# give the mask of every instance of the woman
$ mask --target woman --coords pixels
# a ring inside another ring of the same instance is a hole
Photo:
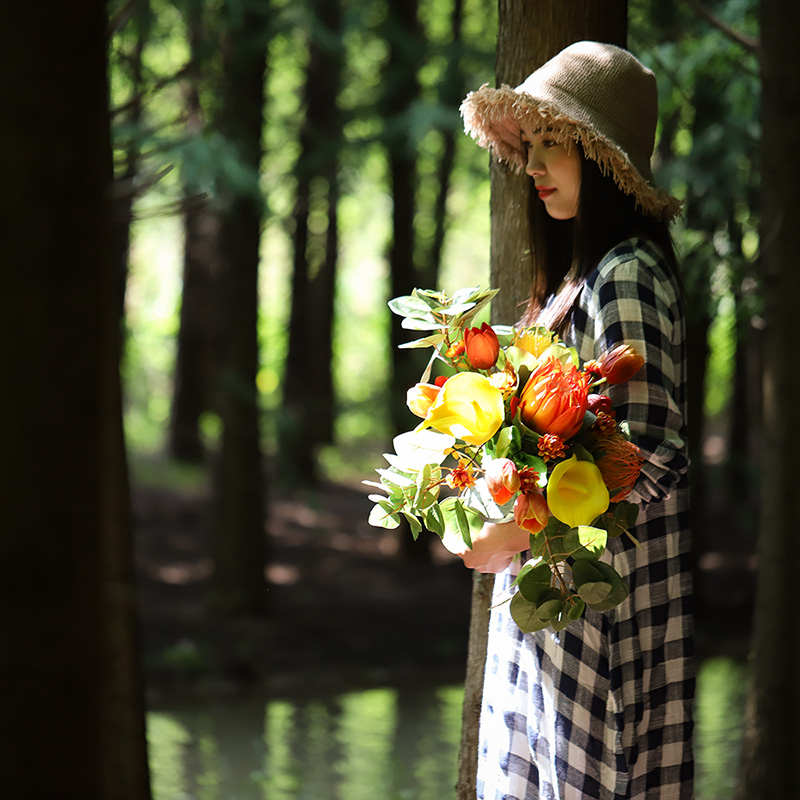
[[[515,89],[484,87],[468,96],[461,107],[467,131],[498,158],[528,173],[534,185],[530,221],[535,278],[523,323],[541,323],[556,330],[587,362],[620,343],[631,344],[646,361],[632,381],[608,389],[618,418],[627,420],[632,438],[647,459],[630,499],[641,507],[634,533],[640,548],[624,537],[609,540],[608,554],[631,591],[626,602],[605,614],[591,611],[559,633],[546,630],[523,636],[499,599],[508,595],[513,569],[498,575],[490,629],[480,733],[478,797],[487,800],[577,799],[584,798],[655,800],[692,798],[692,702],[694,694],[685,412],[684,322],[675,258],[667,226],[680,207],[677,201],[655,186],[650,168],[657,118],[655,76],[627,51],[607,44],[580,42],[565,49]],[[492,526],[485,533],[502,538],[509,526]]]

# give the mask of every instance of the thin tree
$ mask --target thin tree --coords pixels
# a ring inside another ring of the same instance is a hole
[[[0,762],[2,794],[10,798],[145,800],[149,798],[142,681],[138,654],[131,535],[119,378],[120,327],[117,278],[112,253],[109,201],[113,176],[108,111],[106,5],[99,0],[79,0],[69,4],[3,6],[0,29],[6,33],[0,57],[1,122],[0,249],[4,289],[0,303],[0,350],[4,379],[0,408],[5,424],[0,472],[0,563],[4,577],[0,589],[0,679],[7,688],[0,724],[4,755]]]
[[[206,455],[200,426],[202,414],[215,408],[216,370],[219,358],[219,325],[216,283],[219,270],[219,216],[207,194],[209,190],[197,166],[189,160],[183,166],[184,216],[183,281],[169,433],[169,451],[173,458],[190,463],[201,463]],[[206,10],[201,0],[186,0],[185,9],[188,41],[191,55],[189,65],[181,81],[185,105],[185,125],[187,140],[198,143],[206,132],[209,113],[204,107],[202,95],[203,80],[219,81],[211,56],[218,43],[209,29]]]
[[[800,427],[795,423],[797,399],[800,395],[800,372],[793,368],[792,347],[796,337],[800,273],[796,262],[800,246],[800,227],[796,222],[800,207],[800,172],[796,150],[796,133],[800,118],[800,68],[797,61],[795,33],[800,25],[800,6],[775,0],[761,0],[762,144],[761,148],[762,202],[761,250],[766,308],[764,390],[762,506],[758,553],[758,581],[752,644],[750,686],[745,723],[743,766],[738,797],[774,800],[800,796],[800,739],[797,735],[797,720],[800,715],[800,624],[796,613],[797,567],[800,562],[800,538],[797,533],[797,455],[800,450]]]
[[[572,42],[586,39],[597,40],[625,46],[627,35],[627,0],[610,0],[604,3],[582,0],[566,3],[561,0],[499,0],[498,36],[496,62],[496,85],[517,86],[535,69]],[[528,176],[513,174],[507,167],[491,160],[491,285],[501,289],[492,306],[492,319],[494,324],[514,324],[520,318],[524,302],[529,297],[532,278],[529,253],[531,244],[527,228]],[[463,714],[457,795],[460,800],[475,800],[478,740],[478,726],[487,643],[490,599],[494,576],[474,573],[472,612]]]
[[[219,252],[220,256],[221,362],[219,372],[220,415],[223,428],[221,445],[215,468],[214,526],[215,562],[214,586],[217,605],[229,611],[259,613],[266,607],[265,477],[262,460],[257,376],[259,365],[258,320],[258,292],[259,252],[263,205],[258,183],[261,158],[266,59],[266,48],[269,32],[269,5],[267,0],[249,0],[245,3],[230,0],[224,8],[225,34],[223,45],[223,105],[218,127],[246,171],[247,179],[239,182],[223,175],[219,194],[220,216]]]
[[[339,185],[339,155],[342,137],[342,120],[338,102],[343,60],[342,38],[342,10],[340,0],[314,0],[304,94],[305,115],[300,131],[300,153],[295,169],[297,183],[294,210],[292,294],[289,327],[289,345],[283,384],[283,404],[280,425],[280,451],[282,455],[282,478],[293,483],[308,483],[316,480],[316,454],[319,446],[332,440],[335,405],[332,363],[335,288],[339,245],[338,217]],[[324,227],[316,220],[325,219]]]

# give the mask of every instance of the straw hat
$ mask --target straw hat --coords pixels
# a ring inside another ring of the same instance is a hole
[[[621,190],[634,196],[646,214],[669,220],[681,210],[679,201],[655,185],[650,165],[654,144],[658,112],[657,89],[654,74],[626,50],[609,44],[583,41],[571,45],[540,67],[515,89],[505,85],[495,90],[486,85],[467,95],[461,106],[465,129],[476,141],[519,173],[526,165],[521,138],[521,126],[550,129],[559,141],[576,140],[582,145],[585,155],[598,163],[604,174],[611,174]]]

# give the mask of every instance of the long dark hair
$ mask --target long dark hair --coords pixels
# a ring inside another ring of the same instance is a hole
[[[538,320],[562,334],[569,323],[574,303],[587,278],[607,252],[622,241],[636,236],[648,239],[661,249],[671,270],[677,277],[677,264],[668,222],[643,213],[632,195],[623,192],[609,175],[604,175],[596,161],[586,158],[578,144],[581,161],[581,183],[576,217],[570,220],[556,220],[550,217],[531,186],[529,205],[529,224],[534,277],[529,302],[522,320],[523,324],[532,324]]]

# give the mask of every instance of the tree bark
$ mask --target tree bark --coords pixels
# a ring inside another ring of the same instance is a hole
[[[0,296],[0,348],[5,390],[0,393],[0,412],[6,422],[0,466],[0,567],[4,576],[0,589],[0,679],[7,688],[0,723],[5,752],[0,762],[0,783],[4,797],[29,798],[148,800],[149,795],[143,700],[133,579],[133,563],[119,378],[120,327],[117,277],[111,249],[110,193],[113,180],[106,73],[106,5],[98,0],[78,0],[74,3],[2,7],[0,29],[6,33],[0,55],[0,170],[4,176],[0,188],[0,253],[4,288]]]
[[[216,281],[219,273],[219,215],[205,194],[208,190],[189,174],[183,177],[184,209],[184,232],[183,277],[179,328],[169,435],[169,451],[173,458],[189,463],[201,463],[205,456],[200,421],[204,412],[215,409],[216,368],[219,361],[219,324]],[[186,7],[191,63],[183,81],[186,110],[186,132],[189,137],[201,135],[207,125],[200,95],[200,81],[203,70],[207,68],[212,43],[202,18],[202,6],[194,0]]]
[[[498,0],[499,17],[496,68],[496,84],[518,85],[534,70],[569,44],[584,39],[598,40],[625,46],[627,35],[627,1],[623,0],[601,3],[585,0],[566,3],[561,0]],[[494,324],[513,324],[518,321],[530,293],[532,280],[527,210],[530,179],[526,175],[516,176],[506,167],[493,160],[491,167],[491,285],[502,289],[492,303],[492,319]],[[485,638],[489,620],[490,579],[478,579],[481,585],[473,594],[467,685],[470,689],[465,695],[459,777],[459,800],[474,800],[480,704],[482,699],[473,687],[482,683],[486,653]],[[473,637],[482,637],[473,643]]]
[[[332,372],[334,304],[338,251],[339,150],[341,146],[342,124],[338,103],[343,54],[341,48],[342,17],[340,0],[321,0],[315,4],[315,26],[310,35],[308,64],[305,88],[305,117],[300,134],[301,152],[296,166],[297,188],[294,212],[292,302],[289,326],[289,347],[284,377],[282,418],[280,424],[282,463],[281,478],[291,484],[308,483],[317,480],[316,456],[319,446],[332,440],[335,403]],[[324,213],[328,220],[323,233],[316,224],[309,225],[311,215],[320,216]]]
[[[761,0],[762,137],[762,258],[766,311],[764,366],[764,421],[762,511],[759,540],[757,591],[751,655],[751,668],[739,797],[772,800],[800,796],[800,741],[796,729],[800,708],[800,620],[796,612],[797,566],[800,562],[800,539],[797,534],[797,455],[800,450],[800,427],[795,423],[797,399],[800,395],[800,372],[793,368],[793,348],[797,327],[797,300],[800,295],[800,271],[797,267],[797,255],[800,250],[800,228],[796,221],[800,212],[800,171],[797,158],[797,132],[800,121],[800,72],[797,61],[795,32],[800,24],[800,6],[775,0]]]
[[[221,321],[220,412],[223,428],[221,447],[215,469],[215,564],[214,585],[217,605],[229,612],[262,613],[266,607],[265,481],[260,442],[260,414],[256,381],[259,365],[258,326],[258,296],[259,248],[263,205],[257,182],[260,170],[266,60],[267,2],[252,0],[245,7],[231,1],[226,8],[226,39],[223,49],[223,110],[219,127],[251,177],[248,187],[225,185],[220,194]]]

